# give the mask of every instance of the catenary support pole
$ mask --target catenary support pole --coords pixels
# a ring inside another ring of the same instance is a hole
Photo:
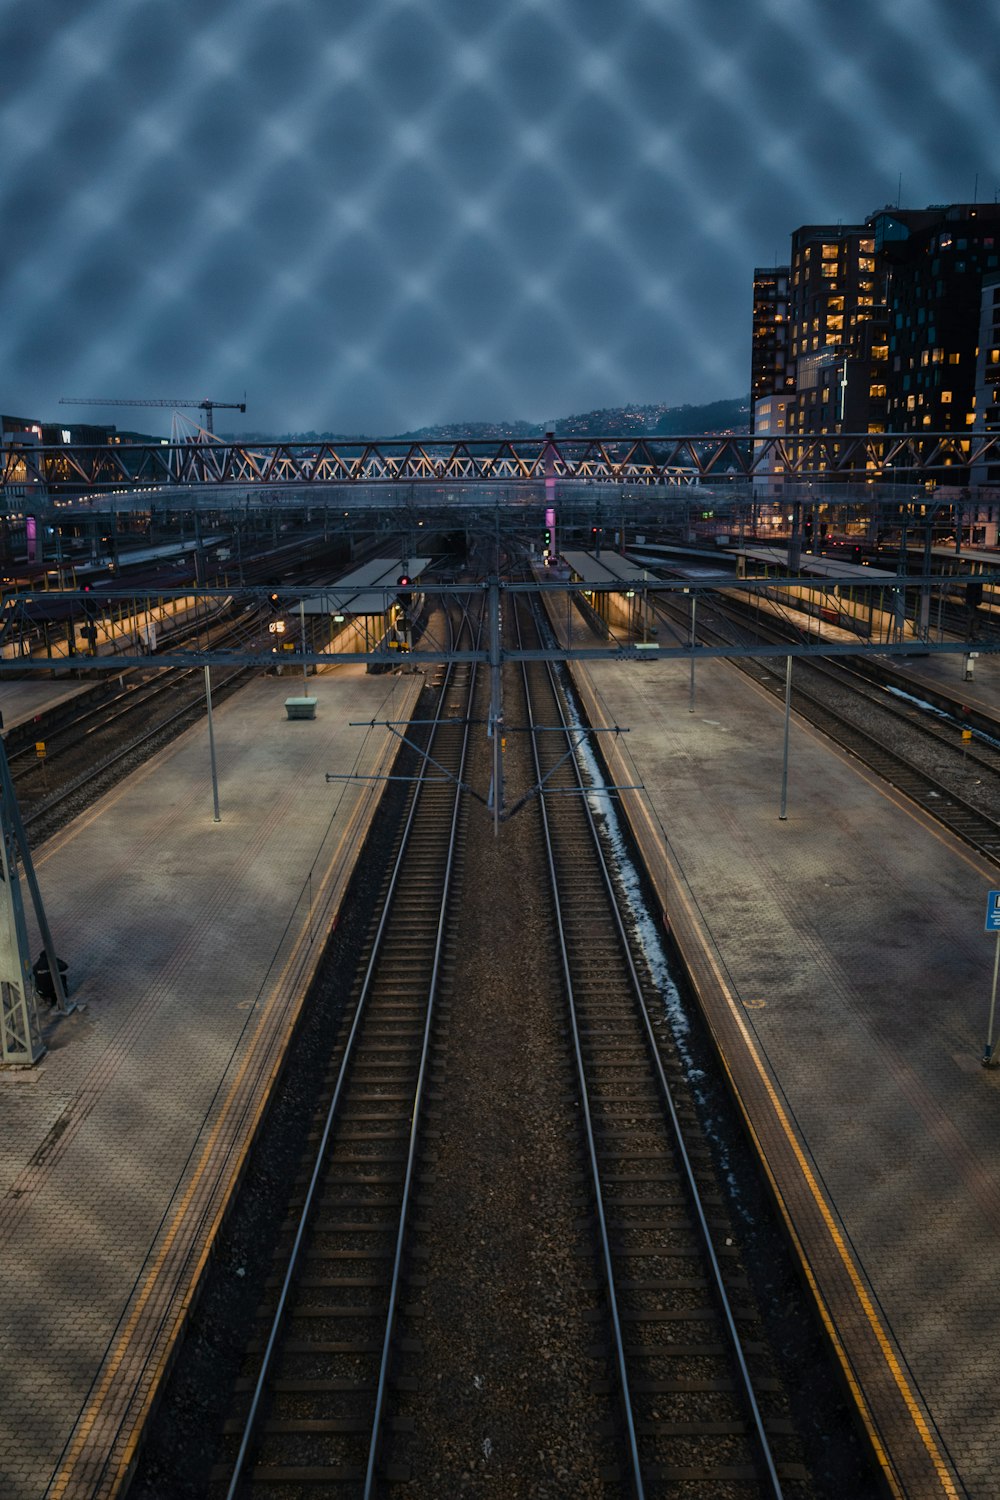
[[[4,746],[0,739],[0,1062],[9,1067],[30,1067],[46,1052],[41,1034],[30,949],[18,871],[19,855],[26,877],[31,863],[15,798]],[[60,1009],[64,1009],[65,1001],[54,947],[49,958]],[[37,888],[32,879],[29,883],[34,897]],[[43,929],[43,942],[48,932],[46,923]],[[52,937],[48,935],[46,949],[47,954]]]
[[[784,719],[783,754],[780,809],[779,814],[779,820],[785,820],[787,815],[787,795],[790,713],[792,676],[792,656],[787,656],[786,662],[785,708]]]
[[[495,575],[489,582],[489,657],[491,688],[490,731],[492,738],[493,761],[492,794],[494,833],[498,837],[503,796],[502,740],[503,730],[501,632],[501,611],[499,581]]]
[[[217,823],[221,822],[218,786],[212,705],[210,674],[210,668],[207,664],[204,669],[206,697],[208,730],[213,797],[213,822]]]
[[[983,1066],[990,1066],[993,1061],[993,1043],[998,975],[1000,971],[1000,931],[998,931],[995,952],[987,1033],[987,1037],[982,1060]]]

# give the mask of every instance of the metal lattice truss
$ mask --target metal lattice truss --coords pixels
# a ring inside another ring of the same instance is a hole
[[[381,441],[245,443],[219,440],[202,431],[196,441],[123,445],[46,447],[12,443],[0,449],[3,485],[43,484],[49,491],[104,490],[128,486],[312,486],[394,483],[524,483],[551,479],[599,484],[664,487],[718,480],[874,478],[903,473],[911,480],[946,479],[950,471],[1000,460],[1000,432],[791,436],[676,436],[667,438],[551,437],[524,439],[470,439],[448,443]]]

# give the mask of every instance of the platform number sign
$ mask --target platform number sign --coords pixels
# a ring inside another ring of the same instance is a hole
[[[985,928],[986,932],[1000,932],[1000,890],[991,890],[988,894]]]

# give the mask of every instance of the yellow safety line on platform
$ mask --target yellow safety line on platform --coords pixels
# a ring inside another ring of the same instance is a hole
[[[51,1484],[48,1500],[62,1500],[73,1477],[73,1470],[88,1439],[102,1413],[102,1409],[120,1369],[132,1337],[161,1276],[163,1268],[183,1223],[193,1197],[200,1187],[221,1132],[229,1122],[230,1114],[254,1057],[257,1042],[271,1017],[272,1010],[304,943],[316,940],[307,925],[302,929],[271,992],[238,1073],[231,1086],[199,1160],[124,1330],[120,1334],[99,1386],[77,1424],[69,1453]],[[191,1296],[209,1254],[226,1205],[225,1201],[217,1211],[163,1354],[128,1440],[125,1456],[117,1468],[111,1491],[113,1495],[128,1471],[158,1384],[165,1370],[172,1345],[188,1311]],[[279,1052],[244,1139],[236,1164],[241,1166],[283,1059]],[[337,858],[332,859],[317,898],[317,904],[334,877],[341,850],[348,841],[366,798],[357,802],[338,844]]]
[[[764,1066],[737,1002],[713,954],[706,947],[702,950],[743,1038],[755,1069],[766,1091],[775,1114],[848,1276],[895,1383],[941,1482],[944,1494],[958,1500],[958,1491],[906,1377],[832,1213],[824,1193],[817,1182],[798,1138]],[[834,1343],[849,1383],[864,1412],[867,1406],[851,1370],[827,1309],[802,1251],[800,1238],[795,1234],[802,1260],[828,1330],[834,1335]],[[695,931],[701,928],[685,891],[679,888],[677,894]],[[754,1130],[768,1174],[775,1186],[787,1221],[791,1224],[791,1217],[768,1164],[758,1133]],[[881,1463],[886,1467],[886,1456],[872,1425],[866,1421]],[[733,1084],[738,1098],[740,1093],[734,1077]]]

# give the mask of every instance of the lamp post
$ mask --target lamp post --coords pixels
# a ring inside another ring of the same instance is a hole
[[[695,697],[695,649],[696,627],[696,594],[694,590],[685,588],[683,593],[690,593],[691,610],[690,615],[690,649],[691,653],[690,672],[689,705],[689,713],[694,713]]]

